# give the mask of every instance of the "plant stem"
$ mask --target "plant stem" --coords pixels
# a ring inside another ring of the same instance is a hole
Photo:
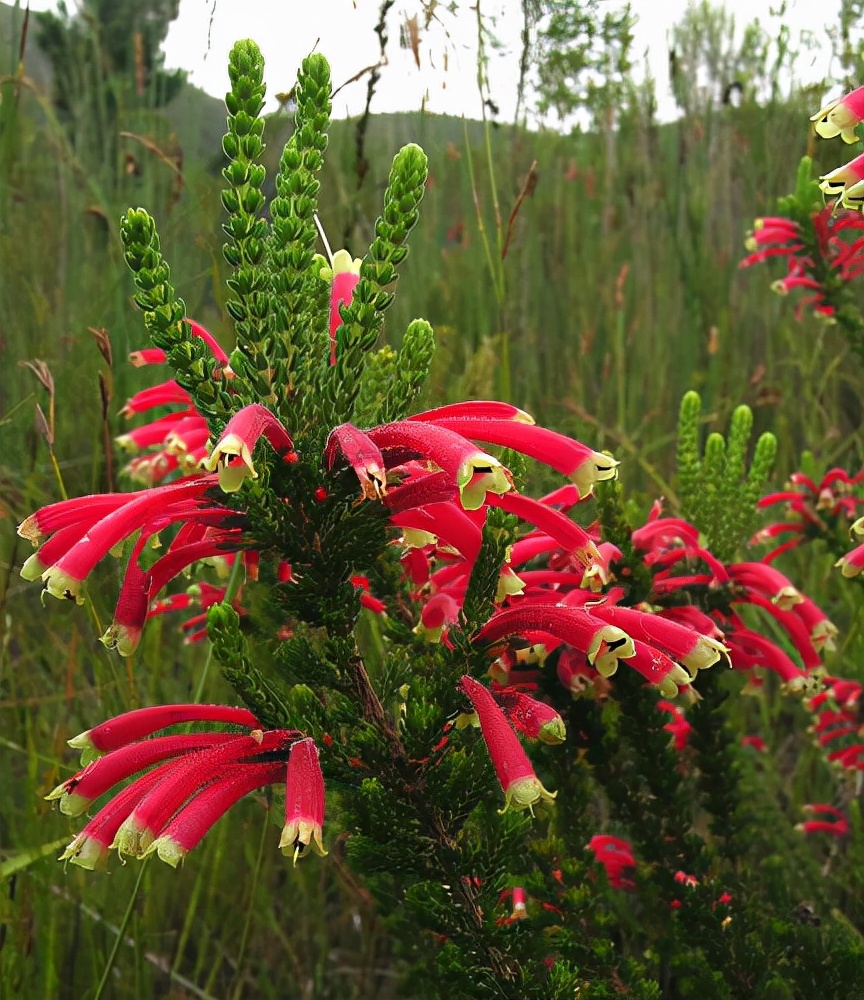
[[[117,931],[116,937],[101,978],[92,1000],[101,1000],[116,959],[120,946],[124,939],[135,905],[149,858],[145,858],[141,863],[138,875],[121,922]]]

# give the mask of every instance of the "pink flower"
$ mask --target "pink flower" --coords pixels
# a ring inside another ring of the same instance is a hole
[[[359,258],[352,258],[348,250],[340,249],[333,254],[330,265],[325,264],[320,268],[319,274],[323,279],[331,282],[330,305],[330,364],[335,365],[337,358],[337,333],[342,324],[341,305],[351,303],[355,287],[359,281],[362,262]]]
[[[446,419],[487,419],[510,420],[530,424],[535,424],[533,416],[513,405],[502,401],[474,400],[467,400],[441,406],[412,415],[407,419],[426,422],[434,422]]]
[[[59,800],[60,811],[65,815],[76,816],[86,811],[94,800],[123,780],[152,765],[168,759],[179,758],[192,751],[201,750],[235,739],[235,735],[230,733],[207,732],[190,734],[176,734],[135,741],[111,751],[91,761],[80,771],[63,782],[45,797],[47,801]]]
[[[279,847],[285,856],[293,856],[294,864],[312,848],[320,855],[326,855],[322,840],[322,830],[325,806],[325,788],[319,761],[319,751],[311,737],[293,742],[289,754],[287,772],[287,787],[285,805],[285,822],[279,843]]]
[[[566,728],[560,715],[552,706],[514,688],[505,688],[498,690],[493,689],[493,696],[503,710],[506,717],[512,726],[530,739],[537,739],[546,744],[558,744],[566,741]]]
[[[463,675],[460,684],[462,689],[469,698],[479,719],[480,728],[497,776],[505,795],[505,806],[500,812],[506,812],[511,806],[516,810],[527,809],[533,814],[533,805],[539,801],[552,802],[557,794],[546,790],[538,779],[524,749],[489,690],[469,675]]]
[[[386,476],[383,459],[380,450],[368,436],[349,422],[336,427],[330,434],[325,449],[325,462],[328,468],[334,467],[338,451],[348,461],[360,481],[362,496],[366,499],[382,499],[386,493]]]
[[[219,485],[224,492],[231,493],[239,490],[247,476],[257,480],[258,476],[253,464],[252,453],[259,439],[264,435],[279,456],[283,456],[291,452],[293,445],[289,434],[277,417],[261,404],[254,403],[244,407],[232,416],[203,466],[210,471],[219,470]],[[231,461],[239,458],[239,462]]]
[[[407,420],[379,426],[370,430],[368,436],[381,450],[388,464],[401,464],[407,454],[435,462],[448,476],[459,492],[462,505],[466,510],[476,510],[482,506],[487,492],[504,493],[513,488],[509,473],[496,458],[479,451],[469,440],[457,433],[434,424]]]
[[[632,846],[628,841],[609,835],[598,835],[593,836],[586,848],[593,852],[596,861],[604,866],[609,884],[616,889],[625,889],[629,891],[635,888],[633,881],[629,878],[629,873],[635,869],[636,863],[632,850]]]
[[[622,630],[601,620],[578,608],[552,604],[523,604],[496,613],[478,633],[474,640],[478,642],[492,642],[509,635],[549,635],[584,652],[588,660],[603,676],[608,677],[616,672],[618,659],[634,657],[636,652],[633,639]]]
[[[672,716],[672,720],[662,727],[672,735],[675,749],[680,752],[686,748],[689,736],[692,731],[692,726],[687,722],[684,712],[672,702],[660,699],[657,703],[658,709],[668,712]]]
[[[214,782],[260,771],[262,765],[250,759],[258,755],[281,751],[297,734],[288,730],[275,730],[264,732],[258,730],[246,735],[239,735],[218,745],[193,752],[157,769],[165,768],[165,778],[139,798],[131,812],[121,824],[111,845],[121,853],[135,857],[143,857],[156,839],[165,833],[170,822],[201,791]],[[208,809],[209,828],[221,814]],[[276,781],[285,773],[282,766],[269,780]],[[272,767],[270,761],[262,767]]]
[[[81,763],[85,765],[105,754],[118,749],[168,727],[188,722],[220,722],[256,730],[260,727],[257,719],[248,709],[221,705],[195,704],[160,705],[133,710],[110,719],[68,741],[69,747],[82,750]]]
[[[261,731],[250,712],[225,706],[175,705],[136,710],[113,719],[69,742],[82,750],[83,770],[56,788],[47,798],[60,800],[61,812],[76,816],[88,808],[92,801],[134,774],[139,776],[111,798],[73,840],[60,858],[90,869],[104,864],[111,847],[138,858],[154,852],[175,867],[233,802],[256,788],[283,780],[285,772],[284,757],[278,757],[298,734],[290,730]],[[256,727],[250,733],[212,732],[148,737],[159,729],[187,721],[216,721]]]
[[[828,833],[837,838],[843,838],[849,834],[850,828],[848,819],[842,811],[832,806],[822,803],[803,805],[801,810],[810,815],[830,816],[831,820],[819,819],[807,820],[796,825],[795,829],[806,834],[819,833]]]
[[[810,120],[814,123],[815,130],[819,136],[827,139],[840,135],[845,143],[854,144],[859,140],[855,130],[864,115],[864,87],[860,87],[821,108]]]
[[[87,498],[63,502],[44,509],[23,522],[19,529],[21,535],[32,537],[31,530],[41,534],[43,524],[50,524],[57,530],[68,523],[87,523],[87,531],[66,549],[41,575],[47,590],[52,596],[83,602],[80,592],[81,584],[94,567],[112,548],[139,529],[150,535],[176,521],[193,519],[197,508],[205,505],[207,492],[214,484],[213,477],[205,476],[181,480],[136,494],[112,495],[108,504],[89,504]],[[226,509],[221,517],[234,514]]]
[[[635,639],[640,639],[671,656],[688,669],[691,677],[695,677],[699,669],[709,668],[722,658],[728,662],[728,648],[710,635],[704,635],[695,629],[660,615],[641,612],[637,609],[610,604],[600,604],[591,608],[591,614],[624,630]]]
[[[820,177],[820,189],[830,197],[839,196],[843,207],[852,207],[846,203],[850,194],[864,177],[864,153],[845,164]]]
[[[571,480],[579,488],[580,499],[592,494],[594,483],[617,478],[618,462],[612,457],[593,450],[580,442],[551,430],[517,420],[488,419],[471,417],[445,417],[432,419],[436,425],[473,439],[513,449],[546,464]]]
[[[279,782],[284,772],[284,764],[280,762],[245,764],[236,770],[227,768],[226,773],[205,786],[186,802],[162,829],[160,833],[139,856],[145,857],[155,852],[161,860],[175,868],[184,860],[189,851],[195,848],[220,817],[233,805],[247,794],[262,787]]]

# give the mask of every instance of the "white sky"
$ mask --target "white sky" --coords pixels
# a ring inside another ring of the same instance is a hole
[[[272,94],[291,89],[300,60],[315,47],[330,60],[336,87],[379,60],[378,40],[374,32],[381,0],[181,0],[179,18],[172,24],[165,46],[167,67],[188,69],[191,82],[214,96],[223,97],[227,87],[227,53],[238,37],[251,37],[261,46],[267,65],[268,111],[276,106]],[[418,110],[423,102],[431,112],[479,117],[481,108],[476,79],[477,26],[470,0],[460,0],[460,13],[452,17],[441,2],[439,20],[422,34],[419,70],[409,49],[399,48],[399,29],[406,17],[421,11],[420,0],[397,0],[388,17],[389,64],[383,68],[372,111]],[[632,0],[638,20],[635,32],[634,61],[641,63],[646,56],[656,83],[661,117],[672,117],[675,108],[668,89],[667,34],[688,6],[687,0]],[[489,70],[493,96],[500,103],[502,120],[512,119],[515,107],[521,13],[519,0],[481,0],[481,10],[505,45],[501,53],[492,54]],[[829,71],[830,44],[824,32],[839,7],[839,0],[788,0],[782,19],[790,28],[792,48],[800,48],[801,33],[821,42],[821,50],[806,52],[798,61],[797,76],[809,80],[824,78]],[[773,10],[782,0],[726,0],[725,7],[735,15],[737,29],[756,17],[774,38],[781,23]],[[361,113],[366,98],[366,76],[337,93],[334,103],[334,117]],[[51,0],[30,0],[34,10],[53,7]]]

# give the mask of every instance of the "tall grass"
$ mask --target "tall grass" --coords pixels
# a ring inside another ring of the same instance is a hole
[[[434,379],[436,399],[490,394],[506,386],[513,401],[625,459],[626,484],[653,494],[670,476],[677,405],[685,389],[697,387],[719,428],[738,402],[756,407],[758,428],[778,431],[781,469],[790,470],[803,446],[819,447],[826,461],[856,463],[862,460],[860,378],[839,334],[809,318],[796,322],[788,304],[768,294],[769,272],[738,272],[743,234],[792,185],[798,160],[808,143],[804,96],[782,104],[704,110],[665,127],[633,109],[612,137],[492,128],[488,138],[478,125],[422,115],[373,117],[367,139],[370,179],[357,190],[352,123],[336,123],[323,189],[323,222],[331,236],[353,228],[356,247],[368,240],[390,157],[402,142],[417,141],[430,153],[431,176],[421,221],[386,330],[396,341],[410,318],[422,314],[436,325],[440,344]],[[116,410],[153,375],[125,365],[125,355],[144,343],[118,241],[116,220],[128,204],[143,204],[157,216],[167,258],[189,310],[230,346],[230,327],[224,309],[215,159],[194,154],[192,134],[172,139],[163,117],[144,107],[124,109],[118,119],[128,136],[102,161],[59,121],[47,96],[8,59],[0,91],[0,789],[0,997],[92,997],[117,938],[139,869],[115,865],[110,877],[61,869],[52,859],[78,826],[51,812],[41,797],[73,769],[63,741],[99,719],[139,704],[188,700],[204,667],[201,650],[182,648],[172,622],[150,628],[134,663],[116,660],[94,641],[109,618],[120,570],[106,567],[89,588],[89,607],[38,606],[38,588],[21,585],[16,572],[28,553],[13,526],[37,506],[60,496],[60,484],[34,420],[35,404],[47,405],[45,390],[18,362],[40,357],[53,372],[56,389],[56,453],[62,485],[71,495],[103,489],[107,475],[99,371],[110,394],[107,422],[111,434],[122,430]],[[290,868],[270,847],[280,804],[259,798],[234,811],[178,874],[147,866],[104,997],[385,997],[396,994],[393,958],[370,903],[345,866],[338,841],[325,865]],[[477,213],[492,227],[490,163],[506,220],[535,159],[539,182],[520,208],[497,296],[481,244]],[[823,794],[828,781],[815,753],[806,751],[781,790],[796,802]],[[795,717],[797,710],[770,698],[742,708],[755,727]],[[100,356],[88,327],[107,329],[113,349],[113,369]],[[815,597],[824,589],[826,566],[807,566]],[[208,679],[205,700],[231,698],[215,676]],[[276,160],[283,121],[276,120],[270,150]],[[854,619],[854,608],[833,597],[842,618]],[[860,627],[847,649],[861,648]]]

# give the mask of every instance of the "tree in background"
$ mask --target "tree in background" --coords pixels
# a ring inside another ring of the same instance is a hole
[[[50,60],[54,69],[53,99],[68,127],[70,141],[78,157],[93,155],[116,163],[118,121],[126,111],[163,107],[176,95],[186,78],[185,70],[165,71],[161,47],[171,23],[178,16],[179,0],[81,0],[80,7],[72,15],[64,2],[58,3],[58,12],[36,13],[36,42]]]

